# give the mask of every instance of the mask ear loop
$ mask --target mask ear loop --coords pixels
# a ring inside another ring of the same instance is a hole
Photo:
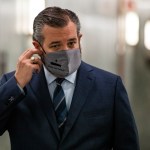
[[[40,47],[41,47],[43,52],[46,54],[46,53],[44,49],[40,43],[39,42]]]
[[[41,44],[39,43],[41,42],[36,41],[38,42],[43,52],[46,54],[46,53]]]

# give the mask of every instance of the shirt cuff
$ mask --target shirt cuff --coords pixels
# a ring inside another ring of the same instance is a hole
[[[22,94],[25,95],[25,92],[23,88],[17,83],[17,85],[19,88]]]

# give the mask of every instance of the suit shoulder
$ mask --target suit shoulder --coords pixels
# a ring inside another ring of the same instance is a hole
[[[105,78],[103,77],[108,78],[116,78],[120,77],[116,74],[102,69],[92,65],[85,63],[83,64],[86,65],[89,69],[90,67],[91,71],[95,76],[101,77]]]
[[[108,71],[95,67],[93,67],[93,73],[94,71],[96,75],[101,76],[108,78],[118,78],[119,76],[118,75]]]
[[[6,78],[7,80],[11,78],[15,73],[15,71],[10,72],[6,73],[1,76],[0,81],[2,78]]]

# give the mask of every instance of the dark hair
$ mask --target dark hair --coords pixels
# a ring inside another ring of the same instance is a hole
[[[41,32],[43,27],[45,24],[50,26],[53,27],[65,27],[68,23],[71,20],[77,27],[77,34],[81,33],[80,32],[80,22],[78,17],[75,13],[70,10],[66,9],[63,9],[59,7],[48,7],[46,8],[37,15],[34,20],[33,27],[33,40],[35,40],[39,42],[41,44],[43,43],[44,39],[44,38]]]

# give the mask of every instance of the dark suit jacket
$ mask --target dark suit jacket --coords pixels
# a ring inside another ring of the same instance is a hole
[[[77,82],[73,97],[71,106],[62,138],[60,137],[57,126],[55,115],[52,104],[43,70],[43,68],[39,74],[33,74],[33,77],[29,84],[25,88],[25,95],[22,94],[16,83],[14,76],[14,72],[3,75],[0,81],[0,134],[2,135],[6,129],[8,130],[10,137],[12,150],[111,150],[112,148],[115,150],[139,150],[137,130],[126,92],[121,80],[120,77],[96,68],[82,62],[77,74]]]

